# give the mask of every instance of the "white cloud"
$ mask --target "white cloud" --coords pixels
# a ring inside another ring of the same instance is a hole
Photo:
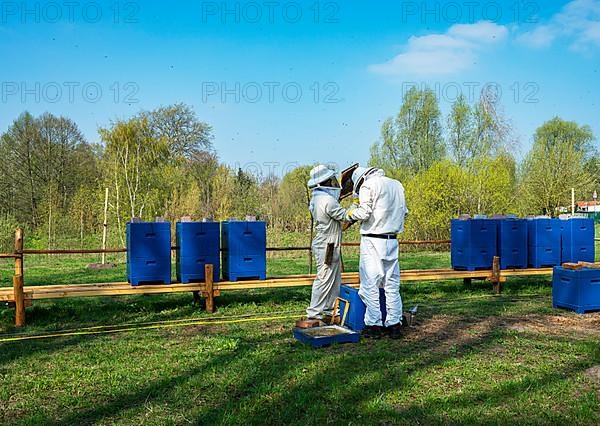
[[[454,25],[447,31],[450,36],[474,41],[478,43],[494,43],[505,39],[508,35],[508,29],[504,26],[498,25],[494,23],[486,21],[481,21],[475,24],[460,24]]]
[[[509,34],[506,27],[485,21],[472,24],[460,24],[454,25],[444,34],[434,34],[423,36],[414,36],[409,39],[404,52],[397,55],[387,62],[370,66],[369,71],[384,75],[435,75],[452,74],[466,70],[473,64],[482,48],[505,40]]]
[[[600,47],[600,0],[573,0],[564,6],[561,11],[553,16],[548,23],[539,25],[531,31],[521,34],[517,39],[522,43],[528,46],[536,48],[543,48],[551,46],[554,41],[560,38],[568,39],[571,43],[571,48],[578,50],[587,50],[592,47]]]
[[[473,60],[473,55],[468,51],[454,51],[442,50],[434,51],[412,51],[398,55],[386,63],[372,65],[368,68],[373,72],[384,75],[399,75],[404,73],[422,75],[448,74],[455,73],[465,70]]]
[[[455,49],[468,48],[471,46],[470,42],[448,36],[444,34],[434,34],[425,36],[417,37],[413,36],[409,39],[408,46],[410,50],[421,50],[425,51],[437,49]]]
[[[540,25],[533,30],[520,35],[517,39],[521,43],[531,47],[538,48],[542,48],[549,47],[554,41],[558,37],[558,33],[554,27],[550,25]]]

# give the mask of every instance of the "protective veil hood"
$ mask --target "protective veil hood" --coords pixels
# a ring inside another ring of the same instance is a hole
[[[341,193],[341,188],[326,187],[320,186],[318,187],[313,189],[313,192],[323,192],[328,194],[334,198],[334,199],[339,200]]]
[[[354,185],[353,190],[355,196],[358,195],[358,189],[361,184],[370,176],[374,175],[385,176],[384,170],[373,167],[366,168],[364,167],[359,167],[352,173],[352,180]]]

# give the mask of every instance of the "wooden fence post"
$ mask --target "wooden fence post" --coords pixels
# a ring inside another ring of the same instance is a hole
[[[497,294],[500,294],[501,292],[502,281],[500,265],[500,259],[498,256],[494,256],[493,260],[492,279],[493,288]]]
[[[102,245],[102,250],[106,250],[107,231],[108,223],[107,223],[108,201],[109,190],[108,187],[105,190],[104,214],[103,226]],[[102,254],[101,261],[102,265],[106,265],[106,254],[104,251]]]
[[[214,313],[214,298],[213,275],[213,264],[205,264],[205,289],[206,307],[206,311],[210,313]]]
[[[15,313],[15,323],[16,327],[23,327],[26,321],[25,310],[24,284],[23,271],[23,230],[19,227],[15,233],[15,273],[13,279],[13,286],[15,305],[16,312]]]

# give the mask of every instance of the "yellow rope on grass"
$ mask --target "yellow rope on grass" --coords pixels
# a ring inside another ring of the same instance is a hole
[[[211,323],[215,321],[236,318],[236,319],[251,318],[257,317],[262,314],[244,314],[242,315],[224,315],[212,316],[201,318],[183,318],[179,319],[163,320],[140,322],[134,322],[118,324],[112,324],[92,326],[75,328],[76,329],[64,329],[56,332],[64,333],[72,331],[94,330],[119,328],[128,327],[137,327],[149,325],[176,323],[200,321],[210,321]],[[270,312],[271,315],[284,315],[293,314],[302,315],[302,311],[276,311],[274,312]],[[12,334],[0,334],[0,343],[3,337],[31,336],[35,333],[19,333],[18,335]]]
[[[13,337],[4,338],[0,339],[0,343],[53,338],[76,336],[111,334],[122,332],[156,329],[180,327],[198,325],[232,324],[249,322],[270,321],[297,318],[297,314],[293,316],[281,316],[269,317],[247,318],[234,320],[214,321],[194,321],[183,323],[148,325],[149,326],[121,328],[110,330],[86,331],[73,331],[48,334],[33,335]]]

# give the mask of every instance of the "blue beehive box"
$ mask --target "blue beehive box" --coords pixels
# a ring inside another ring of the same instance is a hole
[[[559,219],[543,218],[527,220],[528,234],[528,262],[529,266],[534,268],[549,267],[559,265],[561,261],[561,224]]]
[[[334,344],[351,343],[358,343],[360,340],[360,335],[359,333],[340,326],[333,325],[331,326],[319,327],[304,329],[294,327],[293,334],[296,339],[302,343],[310,345],[315,348],[318,348]]]
[[[340,298],[348,301],[350,305],[345,320],[344,325],[355,331],[361,331],[365,328],[364,318],[366,310],[366,306],[358,294],[358,289],[343,284],[340,288]],[[386,314],[386,302],[384,289],[380,289],[380,303],[382,315],[382,320],[385,324]],[[339,305],[339,312],[342,316],[346,307],[346,302],[342,300]]]
[[[171,280],[171,253],[170,224],[165,222],[131,222],[126,224],[127,244],[127,272],[128,280],[132,285],[136,286],[142,283],[150,284],[155,283],[170,284]]]
[[[591,269],[571,270],[560,267],[555,267],[553,275],[553,288],[552,292],[553,306],[570,309],[580,314],[591,311],[600,310],[600,269]]]
[[[528,249],[528,261],[529,267],[534,268],[539,268],[550,267],[555,266],[560,264],[560,258],[561,256],[560,247],[552,247],[548,246],[544,247],[540,247],[530,246]]]
[[[180,222],[176,224],[176,237],[178,249],[176,253],[176,267],[177,279],[182,283],[197,282],[201,282],[205,281],[205,264],[213,264],[213,281],[219,281],[220,273],[220,224],[217,222]]]
[[[266,279],[266,223],[259,221],[228,221],[221,224],[221,242],[223,250],[222,255],[222,274],[224,280],[235,281],[241,278],[254,278],[263,280]]]
[[[497,254],[500,258],[500,265],[501,269],[520,269],[527,268],[528,264],[528,251],[527,222],[525,219],[490,219],[497,223]]]
[[[454,270],[467,270],[492,269],[493,259],[497,251],[497,221],[485,219],[459,220],[451,220],[451,263]]]
[[[595,250],[594,237],[595,235],[593,219],[581,218],[573,218],[561,221],[561,262],[577,262],[581,261],[590,262],[594,262],[595,256]]]

